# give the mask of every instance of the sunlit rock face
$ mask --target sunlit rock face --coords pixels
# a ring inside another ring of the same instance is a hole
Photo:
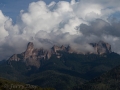
[[[29,42],[27,46],[27,49],[25,50],[26,51],[20,54],[15,54],[11,56],[8,60],[9,62],[12,61],[19,61],[21,60],[25,62],[27,66],[34,66],[38,68],[40,67],[40,60],[48,60],[50,59],[52,55],[56,55],[57,58],[61,58],[62,54],[59,52],[62,52],[60,51],[69,53],[84,54],[81,52],[82,53],[78,53],[72,50],[73,49],[69,46],[66,47],[62,45],[63,46],[58,46],[54,45],[50,50],[46,50],[42,48],[36,49],[35,47],[34,49],[34,44],[31,42]],[[99,43],[90,43],[90,45],[94,48],[94,52],[89,52],[89,53],[87,52],[86,54],[96,54],[100,55],[109,53],[113,52],[111,50],[111,45],[105,42],[101,41],[97,42]]]
[[[30,57],[31,56],[33,56],[34,46],[35,45],[31,42],[29,42],[27,46],[27,48],[25,52],[24,53],[24,59],[26,59]]]
[[[47,50],[42,49],[40,48],[41,49],[36,49],[34,48],[34,44],[31,42],[29,42],[27,46],[27,47],[26,51],[20,54],[14,54],[14,55],[10,57],[8,61],[20,61],[21,60],[25,62],[26,64],[26,65],[30,66],[34,66],[39,68],[40,66],[40,61],[41,59],[48,60],[51,56],[51,52]]]
[[[99,43],[90,43],[90,45],[92,45],[94,47],[95,51],[95,53],[101,55],[107,53],[111,53],[112,52],[111,49],[111,45],[105,42],[101,41],[97,42]]]

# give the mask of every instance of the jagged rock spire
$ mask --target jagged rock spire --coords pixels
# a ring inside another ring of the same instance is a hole
[[[24,54],[24,57],[25,59],[31,56],[34,49],[34,45],[33,42],[29,42],[27,46],[27,48]]]
[[[33,49],[34,47],[34,46],[33,42],[29,42],[27,46],[27,49]]]
[[[113,52],[111,50],[111,45],[103,41],[99,41],[98,43],[90,43],[90,45],[92,45],[95,50],[96,55],[97,54],[101,54],[100,55],[102,54],[109,53]]]

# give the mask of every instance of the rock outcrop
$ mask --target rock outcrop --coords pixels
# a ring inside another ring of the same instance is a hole
[[[61,47],[54,45],[51,49],[53,53],[57,54],[59,51],[65,51],[63,52],[73,53],[74,52],[70,46],[65,47],[65,46],[62,45]]]
[[[20,59],[17,54],[12,55],[9,59],[11,61],[19,61]]]
[[[95,51],[95,54],[103,55],[101,54],[111,53],[112,52],[111,49],[111,45],[105,42],[101,41],[97,42],[99,43],[90,43],[90,45],[92,45]]]
[[[21,60],[25,62],[26,64],[26,65],[30,66],[34,66],[38,68],[40,67],[40,60],[46,60],[50,59],[50,58],[53,54],[56,55],[57,58],[61,58],[62,54],[61,55],[60,51],[70,53],[75,53],[75,50],[74,52],[70,46],[68,46],[66,47],[62,45],[61,47],[55,45],[50,49],[52,50],[47,50],[40,48],[41,49],[36,49],[34,48],[34,44],[31,42],[29,42],[27,46],[27,49],[25,50],[26,51],[20,54],[15,54],[11,56],[8,60],[9,62],[12,61],[19,61]],[[94,54],[103,55],[101,54],[111,53],[111,45],[109,45],[109,44],[102,41],[97,42],[99,43],[90,43],[90,45],[94,48],[95,52],[93,52]],[[91,55],[91,52],[90,53]]]
[[[24,53],[24,59],[26,59],[30,57],[31,56],[33,56],[34,52],[33,53],[34,49],[34,44],[31,42],[29,42],[27,46],[27,48],[25,52]]]
[[[38,68],[40,67],[40,61],[41,59],[48,60],[51,56],[51,52],[43,49],[36,49],[34,48],[34,44],[31,42],[29,42],[27,46],[27,47],[26,51],[20,54],[14,54],[14,55],[10,57],[8,61],[10,62],[11,61],[20,61],[20,60],[25,62],[27,66],[34,66]]]

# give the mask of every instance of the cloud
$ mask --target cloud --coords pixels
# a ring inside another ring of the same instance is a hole
[[[6,21],[10,19],[9,18],[3,15],[2,11],[0,9],[0,41],[2,42],[3,39],[7,36],[8,36],[8,32],[5,30],[4,26]]]
[[[1,60],[4,59],[8,58],[10,56],[15,53],[19,53],[24,51],[28,42],[30,41],[34,42],[35,46],[35,47],[39,48],[42,47],[47,49],[52,47],[54,44],[61,45],[68,45],[72,46],[75,50],[83,51],[84,52],[89,51],[93,51],[92,47],[87,44],[91,42],[96,42],[100,40],[102,40],[108,42],[112,45],[113,51],[120,53],[119,44],[120,46],[120,36],[119,38],[120,32],[120,24],[119,19],[117,22],[116,19],[120,17],[118,16],[114,16],[115,14],[120,12],[119,3],[118,5],[119,0],[88,0],[82,0],[78,1],[74,0],[71,0],[71,2],[64,1],[54,2],[54,1],[49,4],[47,4],[43,1],[39,1],[30,3],[28,8],[27,11],[23,10],[20,11],[20,16],[18,20],[17,20],[15,24],[13,24],[12,20],[10,17],[3,15],[2,11],[0,11],[0,54]]]

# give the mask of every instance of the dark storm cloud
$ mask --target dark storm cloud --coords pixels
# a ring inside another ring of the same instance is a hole
[[[110,35],[114,37],[120,37],[120,22],[116,22],[112,23],[111,24],[101,19],[96,19],[96,20],[90,23],[90,25],[82,24],[80,26],[80,32],[81,32],[85,35],[87,36],[94,35],[101,37],[103,35],[107,35],[105,36]]]

